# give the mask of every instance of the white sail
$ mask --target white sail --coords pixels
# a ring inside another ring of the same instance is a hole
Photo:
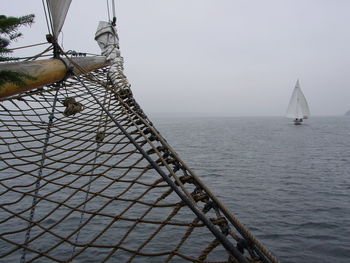
[[[69,7],[71,3],[71,0],[48,0],[48,4],[50,13],[51,14],[53,31],[53,36],[57,39],[60,32],[63,26]]]
[[[286,117],[290,118],[299,119],[305,119],[309,117],[310,113],[307,101],[300,87],[299,80],[298,80],[293,91],[288,107]]]

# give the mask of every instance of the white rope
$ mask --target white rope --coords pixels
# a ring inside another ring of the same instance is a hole
[[[110,1],[106,0],[107,6],[108,17],[108,21],[111,21],[110,16],[110,11],[109,8],[110,10],[109,6],[109,2]]]
[[[49,32],[52,36],[54,31],[53,26],[52,18],[51,14],[50,5],[49,5],[47,0],[46,1],[46,9],[44,4],[44,6],[45,14],[48,26],[48,28],[50,24],[51,32],[50,30],[49,28]],[[48,13],[49,21],[48,21],[47,17],[47,13]],[[46,11],[47,10],[49,11]]]
[[[46,8],[44,0],[42,0],[43,7],[45,16],[46,22],[48,29],[48,33],[51,34],[52,34],[52,31],[50,31],[51,22],[50,24],[48,18],[47,6]],[[51,28],[52,30],[52,27]]]
[[[112,4],[113,18],[116,18],[116,13],[115,2],[116,1],[112,0]]]
[[[108,21],[114,25],[112,26],[115,26],[116,18],[116,13],[115,2],[116,1],[112,0],[112,9],[111,7],[113,16],[112,21],[111,19],[110,12],[111,14],[110,9],[110,7],[109,0],[107,0],[107,7],[108,17]]]

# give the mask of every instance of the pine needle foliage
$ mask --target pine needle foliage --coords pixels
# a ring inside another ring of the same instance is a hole
[[[4,15],[0,15],[0,62],[4,62],[17,59],[9,56],[13,51],[9,48],[11,42],[16,41],[23,35],[18,30],[20,26],[30,26],[34,21],[34,14],[27,15],[18,17],[8,17]],[[4,70],[0,72],[0,86],[7,82],[11,82],[17,85],[23,84],[23,78],[30,79],[34,78],[26,74]]]

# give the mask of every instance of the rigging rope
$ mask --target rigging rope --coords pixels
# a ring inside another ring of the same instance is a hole
[[[50,137],[51,133],[51,128],[53,124],[54,116],[55,111],[56,107],[58,93],[58,89],[57,89],[55,94],[54,101],[53,103],[51,112],[49,116],[49,121],[47,126],[46,135],[42,152],[40,164],[40,168],[38,172],[38,175],[37,180],[35,184],[35,192],[34,192],[32,204],[28,221],[28,228],[26,233],[25,236],[24,246],[22,256],[20,262],[22,263],[26,262],[25,257],[26,259],[26,253],[27,249],[26,247],[30,239],[31,230],[35,223],[34,224],[35,211],[39,196],[39,190],[42,177],[43,173],[44,165],[46,158],[47,150]]]
[[[45,4],[45,0],[42,0],[42,3],[44,11],[46,22],[48,30],[48,33],[52,35],[53,33],[52,34],[53,30],[52,26],[51,15],[50,18],[50,23],[48,17],[48,13],[47,11],[49,7],[48,2],[47,4],[47,0],[46,1],[46,6]]]
[[[110,1],[106,0],[107,8],[108,17],[108,21],[111,21],[110,16],[110,11],[109,2]]]
[[[64,51],[63,41],[64,43],[64,33],[65,32],[61,31],[61,37],[62,35],[61,40],[61,46],[60,46]]]
[[[112,9],[111,7],[112,11],[113,17],[111,21],[110,12],[110,7],[109,0],[106,0],[107,6],[108,20],[114,27],[116,24],[116,11],[115,2],[116,1],[112,0]]]
[[[98,156],[98,152],[102,144],[101,144],[104,138],[103,137],[106,130],[106,126],[104,127],[103,131],[100,131],[100,130],[103,120],[104,114],[103,116],[103,111],[101,108],[101,112],[99,120],[99,124],[97,128],[96,143],[95,158],[94,156],[92,167],[93,167],[91,175],[90,175],[84,203],[83,205],[79,223],[78,227],[79,231],[77,232],[75,240],[75,244],[77,244],[79,240],[79,236],[81,232],[81,227],[83,220],[89,195],[92,181],[93,177],[93,173],[98,167],[97,165],[96,167]],[[103,104],[106,105],[107,96],[108,94],[106,89],[105,92]],[[71,257],[73,258],[75,253],[76,247],[76,245],[74,245],[72,250]],[[110,97],[108,104],[109,107],[111,102],[111,98]],[[105,126],[107,123],[105,120]]]
[[[116,24],[116,11],[115,4],[115,0],[112,0],[112,6],[113,14],[113,18],[112,25],[115,26]]]
[[[240,263],[248,263],[248,262],[232,243],[228,241],[225,235],[219,231],[211,221],[207,218],[203,212],[199,210],[197,206],[193,203],[189,197],[182,192],[179,188],[159,166],[144,150],[129,134],[120,124],[97,98],[93,93],[90,88],[85,85],[85,83],[80,80],[79,76],[75,76],[85,88],[90,95],[109,117],[114,123],[124,134],[142,155],[150,164],[162,177],[166,181],[182,200],[197,216],[210,230],[223,245],[230,252],[238,259]]]
[[[27,48],[32,47],[43,45],[47,45],[48,43],[49,42],[45,42],[43,43],[34,44],[18,47],[9,49],[10,51],[14,51],[15,50]]]
[[[49,47],[40,53],[34,56],[29,57],[25,58],[22,58],[26,60],[24,61],[36,60],[37,58],[46,56],[48,56],[43,54],[50,52],[49,51],[53,50],[53,48],[51,44]]]

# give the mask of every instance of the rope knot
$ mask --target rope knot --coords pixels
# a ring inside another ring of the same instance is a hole
[[[224,217],[220,217],[216,218],[212,218],[210,219],[214,225],[218,225],[220,228],[223,234],[226,235],[229,233],[229,227],[227,219]]]
[[[191,194],[193,198],[196,202],[197,202],[201,201],[206,203],[207,202],[209,201],[209,198],[206,193],[193,193]]]
[[[194,183],[194,179],[192,175],[183,175],[185,176],[180,176],[179,180],[184,184],[187,183],[192,184]]]
[[[75,101],[77,100],[73,99],[75,98],[69,97],[63,101],[63,104],[66,108],[63,114],[67,117],[75,114],[81,112],[84,108],[84,106],[80,103]]]
[[[103,131],[98,131],[95,138],[97,143],[102,143],[106,135],[105,134]]]
[[[227,221],[225,217],[221,217],[217,218],[212,218],[210,219],[214,225],[219,225],[219,226],[223,225],[227,225]]]

